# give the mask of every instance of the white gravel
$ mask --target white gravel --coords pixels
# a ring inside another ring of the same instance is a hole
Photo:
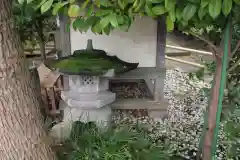
[[[149,136],[157,141],[160,141],[168,144],[171,149],[186,159],[195,159],[196,153],[198,149],[199,142],[204,121],[203,118],[204,111],[206,107],[208,102],[206,97],[204,96],[204,92],[199,89],[206,87],[211,87],[209,82],[197,81],[189,81],[188,74],[179,71],[175,69],[176,70],[167,70],[164,90],[165,94],[165,98],[169,100],[168,114],[169,118],[163,121],[159,121],[157,122],[147,117],[136,118],[127,112],[118,112],[113,118],[116,124],[128,123],[129,124],[134,123],[147,124],[149,132],[150,130]],[[218,150],[218,156],[217,156],[219,160],[224,159],[224,155],[223,151]],[[219,137],[221,142],[224,138],[222,130]]]

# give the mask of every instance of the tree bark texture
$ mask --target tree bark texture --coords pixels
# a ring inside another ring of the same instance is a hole
[[[206,130],[204,142],[203,151],[203,160],[211,160],[212,158],[212,148],[214,135],[214,131],[216,124],[216,115],[218,107],[219,90],[220,86],[221,73],[222,71],[221,59],[217,59],[216,62],[216,70],[214,78],[214,86],[212,89],[212,95],[211,100],[209,105],[208,116],[208,126]]]
[[[54,160],[55,156],[46,142],[46,134],[43,127],[43,120],[40,111],[40,97],[36,93],[38,89],[35,84],[35,79],[32,78],[30,73],[28,70],[26,61],[24,59],[24,54],[20,39],[14,28],[13,19],[11,10],[12,6],[12,0],[1,0],[0,3],[0,160]]]

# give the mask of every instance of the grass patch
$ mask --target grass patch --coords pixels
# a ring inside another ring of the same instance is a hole
[[[171,159],[177,160],[178,158],[174,156],[170,149],[169,150],[168,145],[158,144],[152,141],[149,137],[147,132],[140,125],[130,126],[125,125],[112,127],[103,132],[99,130],[94,123],[89,123],[85,124],[78,121],[73,123],[73,128],[69,139],[64,142],[61,149],[57,150],[57,155],[59,160],[173,160]]]

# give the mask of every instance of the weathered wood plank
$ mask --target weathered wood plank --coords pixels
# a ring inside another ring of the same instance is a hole
[[[138,68],[134,70],[118,75],[114,76],[115,77],[110,77],[110,79],[156,79],[156,78],[164,76],[166,71],[165,68],[148,67],[142,67]]]
[[[163,100],[164,101],[156,102],[149,99],[117,99],[116,101],[111,104],[111,108],[114,109],[127,109],[125,110],[132,109],[140,109],[157,110],[167,110],[168,104],[168,102]]]

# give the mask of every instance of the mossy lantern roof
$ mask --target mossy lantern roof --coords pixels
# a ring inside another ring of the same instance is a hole
[[[78,50],[74,51],[72,55],[65,57],[59,58],[59,59],[52,62],[49,66],[52,69],[56,69],[61,73],[69,75],[76,75],[97,76],[102,76],[108,72],[108,71],[113,69],[115,74],[119,74],[127,72],[133,70],[137,68],[139,63],[130,63],[123,61],[117,57],[115,56],[109,56],[105,51],[96,49],[93,49],[92,40],[88,40],[87,47],[86,49]]]

